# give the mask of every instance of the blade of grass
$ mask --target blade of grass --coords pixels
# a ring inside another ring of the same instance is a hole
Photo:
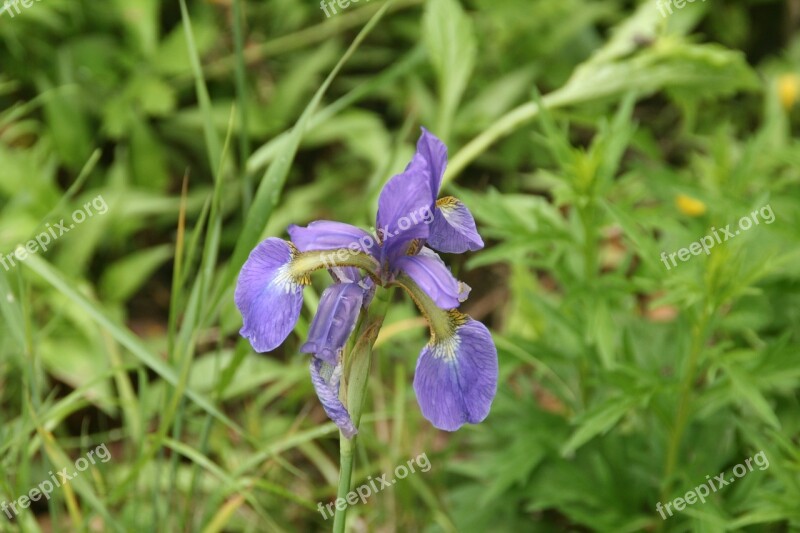
[[[247,213],[252,202],[253,189],[252,176],[246,167],[246,163],[250,154],[250,144],[247,109],[247,92],[243,36],[243,23],[242,0],[232,0],[232,29],[235,51],[235,73],[236,95],[239,106],[239,163],[242,180],[242,197],[243,213]]]
[[[271,40],[261,45],[248,48],[244,53],[244,59],[247,64],[251,64],[298,49],[314,45],[316,43],[323,42],[360,25],[374,17],[375,12],[384,7],[377,3],[358,9],[354,9],[338,15],[334,18],[287,35],[281,36]],[[207,66],[207,72],[210,77],[226,76],[235,65],[237,58],[233,55],[219,60]],[[425,0],[398,0],[390,11],[396,11],[422,4]]]
[[[256,244],[277,203],[311,116],[313,115],[331,84],[346,63],[393,4],[393,0],[388,0],[375,14],[361,30],[307,105],[291,132],[281,144],[281,155],[271,163],[257,190],[253,205],[247,215],[245,223],[224,277],[212,301],[219,302],[226,287],[231,285],[249,253]]]
[[[33,254],[26,260],[25,265],[65,296],[96,322],[110,333],[120,344],[126,348],[143,364],[154,372],[168,383],[174,386],[178,386],[178,377],[173,370],[159,358],[150,352],[138,338],[127,328],[114,322],[104,310],[81,294],[68,283],[47,261]],[[199,407],[213,416],[240,436],[246,434],[242,428],[213,405],[205,398],[188,387],[184,392],[187,397]]]
[[[61,486],[65,494],[70,515],[76,530],[83,530],[84,522],[72,488],[74,484],[75,489],[87,503],[105,519],[105,524],[116,531],[124,531],[121,525],[115,521],[105,506],[91,489],[87,481],[81,477],[73,475],[73,479]],[[52,463],[56,465],[74,465],[74,463],[58,445],[52,434],[48,431],[36,420],[37,432],[42,439],[45,450]],[[29,403],[32,417],[36,419],[36,415]]]
[[[380,88],[396,83],[399,78],[412,71],[425,61],[425,49],[421,46],[417,46],[390,67],[357,86],[335,101],[314,114],[308,121],[307,130],[312,130],[368,95],[373,94]],[[248,170],[253,171],[257,170],[269,163],[278,155],[280,146],[290,134],[292,130],[287,130],[269,141],[253,153],[247,164]]]
[[[220,168],[222,150],[219,137],[214,127],[211,104],[204,77],[199,56],[195,42],[192,27],[185,0],[180,0],[180,7],[183,25],[185,31],[187,44],[189,51],[189,58],[195,82],[196,93],[203,121],[203,129],[209,160],[210,167],[213,171]]]
[[[189,446],[182,442],[171,439],[167,439],[163,442],[165,446],[190,460],[225,483],[225,489],[232,488],[238,490],[243,490],[246,492],[237,494],[245,499],[267,524],[269,531],[284,531],[278,525],[263,508],[255,498],[251,491],[253,481],[248,479],[238,479],[230,475],[208,458]]]

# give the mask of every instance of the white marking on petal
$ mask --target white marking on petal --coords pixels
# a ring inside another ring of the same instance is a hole
[[[445,219],[449,222],[453,214],[456,210],[457,205],[442,205],[438,207]]]
[[[457,358],[458,349],[461,341],[460,337],[456,332],[451,336],[443,339],[439,339],[434,343],[430,345],[430,350],[433,356],[437,359],[444,359],[449,362],[455,361]]]
[[[297,282],[291,272],[291,263],[283,265],[277,269],[276,274],[271,283],[275,286],[280,288],[286,294],[292,293],[302,286]]]

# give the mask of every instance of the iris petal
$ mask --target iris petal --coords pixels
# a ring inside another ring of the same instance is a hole
[[[336,283],[353,283],[358,281],[361,277],[358,268],[354,267],[344,267],[336,266],[329,269],[329,272]]]
[[[464,290],[438,255],[427,248],[423,248],[417,256],[403,256],[395,261],[396,267],[406,273],[433,301],[439,307],[443,309],[450,309],[458,307],[461,301]]]
[[[358,433],[347,410],[340,400],[338,391],[342,372],[341,365],[332,366],[313,356],[310,367],[312,383],[326,413],[331,420],[338,426],[345,437],[351,438]],[[330,374],[327,378],[322,374]]]
[[[483,324],[459,313],[455,315],[464,322],[455,328],[453,335],[447,338],[438,338],[423,349],[418,360],[414,380],[414,388],[423,416],[439,429],[453,432],[466,423],[476,424],[483,421],[488,415],[497,389],[498,371],[497,352],[489,332]]]
[[[287,241],[276,238],[268,238],[259,244],[252,252],[243,266],[238,279],[234,297],[237,306],[243,317],[243,326],[239,333],[249,340],[256,352],[268,352],[280,345],[292,331],[299,317],[302,305],[302,296],[303,282],[292,275],[290,265],[295,252]]]
[[[430,180],[431,172],[426,162],[421,155],[416,154],[404,172],[393,177],[386,183],[379,197],[379,205],[376,222],[378,233],[383,243],[381,263],[386,259],[390,260],[405,254],[409,244],[415,239],[425,239],[429,234],[429,225],[424,220],[431,221],[432,197]]]
[[[442,179],[447,165],[447,148],[442,141],[423,127],[421,129],[422,133],[417,144],[417,153],[420,154],[427,163],[431,171],[430,182],[432,197],[431,204],[435,203],[441,184]]]
[[[483,248],[484,244],[477,230],[474,218],[466,206],[459,200],[453,197],[444,197],[437,202],[433,221],[427,243],[431,247],[443,253],[462,253],[468,251],[475,251]]]
[[[349,224],[332,221],[320,220],[309,223],[306,227],[291,225],[287,230],[292,241],[301,252],[312,250],[328,250],[349,248],[353,245],[358,247],[358,250],[371,253],[377,244],[373,236],[366,231]]]
[[[356,283],[339,283],[328,287],[322,294],[318,308],[309,330],[308,340],[299,350],[305,353],[311,353],[330,364],[336,364],[339,353],[345,345],[355,326],[364,297],[364,290]]]

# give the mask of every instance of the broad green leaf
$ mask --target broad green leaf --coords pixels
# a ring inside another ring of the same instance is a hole
[[[471,75],[475,63],[477,47],[472,22],[457,0],[428,0],[425,9],[422,32],[431,62],[436,72],[439,92],[439,112],[437,120],[437,134],[447,143],[454,116]]]

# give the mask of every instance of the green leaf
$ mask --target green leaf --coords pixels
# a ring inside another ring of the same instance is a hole
[[[581,417],[578,428],[573,433],[561,449],[561,454],[565,456],[571,455],[580,447],[594,437],[609,430],[637,403],[638,399],[630,396],[617,396],[600,404]]]
[[[104,271],[100,283],[100,291],[108,300],[124,302],[140,288],[162,264],[172,257],[173,250],[171,245],[163,245],[130,254],[123,259],[112,264]]]
[[[168,366],[157,356],[151,353],[138,337],[125,327],[115,323],[107,316],[107,312],[81,294],[50,265],[39,257],[34,255],[29,257],[25,265],[62,293],[111,334],[118,342],[124,346],[145,365],[167,382],[174,386],[178,385],[178,377],[172,368]],[[212,404],[204,397],[188,388],[183,391],[187,397],[198,406],[216,418],[238,434],[244,435],[242,428]]]
[[[781,427],[780,422],[769,403],[758,388],[746,377],[733,367],[727,365],[726,369],[734,390],[739,398],[749,405],[764,422],[777,429]]]
[[[475,62],[477,46],[472,22],[456,0],[428,0],[423,19],[423,34],[432,65],[436,72],[439,91],[439,114],[437,122],[437,132],[443,141],[447,142],[452,121],[473,69]]]

